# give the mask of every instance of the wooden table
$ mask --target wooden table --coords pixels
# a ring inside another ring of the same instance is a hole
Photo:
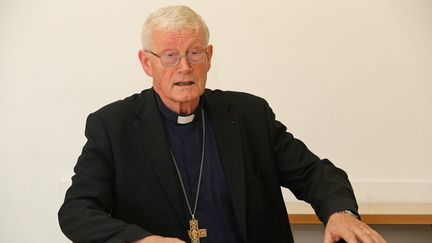
[[[432,203],[359,203],[359,212],[364,223],[371,224],[382,224],[389,225],[393,224],[426,225],[432,225]],[[322,224],[309,204],[302,202],[287,202],[286,204],[291,224]]]

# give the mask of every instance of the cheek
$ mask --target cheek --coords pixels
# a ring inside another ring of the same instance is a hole
[[[170,88],[171,84],[171,80],[172,74],[169,72],[167,72],[159,71],[157,77],[158,80],[157,80],[160,87],[165,89]]]
[[[207,79],[207,71],[202,71],[204,72],[201,72],[199,77],[200,81],[200,85],[204,87],[203,88],[205,87]]]
[[[202,87],[200,88],[205,88],[207,76],[206,74],[203,74],[203,76],[201,76],[201,80],[200,84]]]

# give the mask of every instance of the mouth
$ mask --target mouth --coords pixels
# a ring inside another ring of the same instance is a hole
[[[194,84],[194,82],[192,81],[182,81],[174,83],[175,86],[181,86],[181,87],[185,86],[189,86]]]

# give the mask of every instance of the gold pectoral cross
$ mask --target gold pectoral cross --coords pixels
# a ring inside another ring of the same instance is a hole
[[[207,237],[207,233],[206,229],[199,229],[198,220],[195,219],[193,215],[192,218],[189,222],[190,226],[190,230],[188,230],[188,234],[191,240],[191,243],[200,243],[200,238]]]

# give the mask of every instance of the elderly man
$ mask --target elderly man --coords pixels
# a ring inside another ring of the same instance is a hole
[[[343,239],[350,243],[359,242],[385,242],[376,232],[358,220],[357,205],[352,188],[344,171],[337,168],[328,160],[320,160],[299,140],[294,138],[275,117],[265,100],[249,94],[205,89],[207,73],[210,69],[213,49],[209,42],[209,31],[201,17],[186,6],[170,6],[159,10],[148,17],[142,32],[143,50],[139,51],[139,59],[146,74],[153,78],[153,87],[104,107],[88,116],[86,128],[87,141],[75,167],[75,174],[59,214],[60,225],[64,233],[74,242],[199,242],[207,243],[254,242],[293,242],[292,236],[280,186],[289,188],[297,197],[310,203],[319,217],[326,225],[323,242],[334,242]]]

